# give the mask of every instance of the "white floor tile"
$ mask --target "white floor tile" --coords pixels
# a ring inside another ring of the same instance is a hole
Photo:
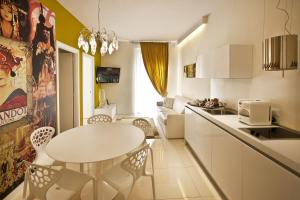
[[[154,139],[148,140],[154,153],[154,163],[155,185],[157,199],[162,200],[221,200],[221,199],[188,149],[185,145],[183,140],[167,140],[164,138],[160,139]],[[132,192],[131,199],[136,200],[153,200],[152,191],[151,177],[144,177],[138,180]],[[92,184],[88,183],[82,190],[81,197],[84,200],[92,199]],[[111,199],[116,193],[116,191],[108,185],[104,184],[104,192],[99,194],[99,195],[103,194],[105,200]],[[5,199],[8,200],[17,200],[22,199],[22,186],[21,186]],[[95,176],[96,172],[96,168],[94,164],[84,165],[84,172],[89,174]],[[111,165],[120,162],[124,157],[113,160],[115,161],[106,161],[103,166],[104,170],[109,169]],[[79,171],[79,164],[67,164],[67,168]],[[151,166],[149,161],[147,164],[147,171],[152,171]]]
[[[193,183],[197,189],[201,197],[214,197],[214,195],[212,191],[212,188],[208,186],[207,180],[205,180],[203,173],[195,167],[189,167],[187,168],[186,169],[187,173],[189,174],[193,182]]]
[[[135,187],[133,189],[131,197],[132,200],[152,200],[153,198],[152,191],[152,187],[151,178],[149,177],[142,177],[141,179],[137,181]]]

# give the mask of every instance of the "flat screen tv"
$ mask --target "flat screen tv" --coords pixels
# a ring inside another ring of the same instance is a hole
[[[109,67],[97,67],[96,74],[96,83],[119,83],[120,69],[121,68]]]

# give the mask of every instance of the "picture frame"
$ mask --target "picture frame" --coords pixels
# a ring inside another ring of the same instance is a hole
[[[196,63],[192,63],[194,64],[185,65],[184,68],[184,73],[186,78],[195,78],[196,74]]]

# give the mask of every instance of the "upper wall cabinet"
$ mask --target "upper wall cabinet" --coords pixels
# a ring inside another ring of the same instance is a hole
[[[197,57],[196,68],[196,78],[252,78],[253,60],[253,49],[251,45],[243,45],[229,44],[231,45],[226,45],[206,53],[201,54]]]

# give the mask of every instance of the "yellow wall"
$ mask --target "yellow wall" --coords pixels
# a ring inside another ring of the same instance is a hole
[[[79,48],[77,46],[77,41],[78,35],[81,30],[84,26],[81,22],[80,22],[69,12],[58,2],[55,0],[41,0],[39,1],[43,4],[56,14],[56,39],[66,44],[75,48]],[[81,125],[82,123],[82,69],[82,51],[80,51],[80,113]],[[96,108],[99,104],[98,97],[98,93],[100,86],[100,85],[95,83],[95,106]],[[95,67],[100,66],[101,58],[99,51],[98,50],[95,56]]]

